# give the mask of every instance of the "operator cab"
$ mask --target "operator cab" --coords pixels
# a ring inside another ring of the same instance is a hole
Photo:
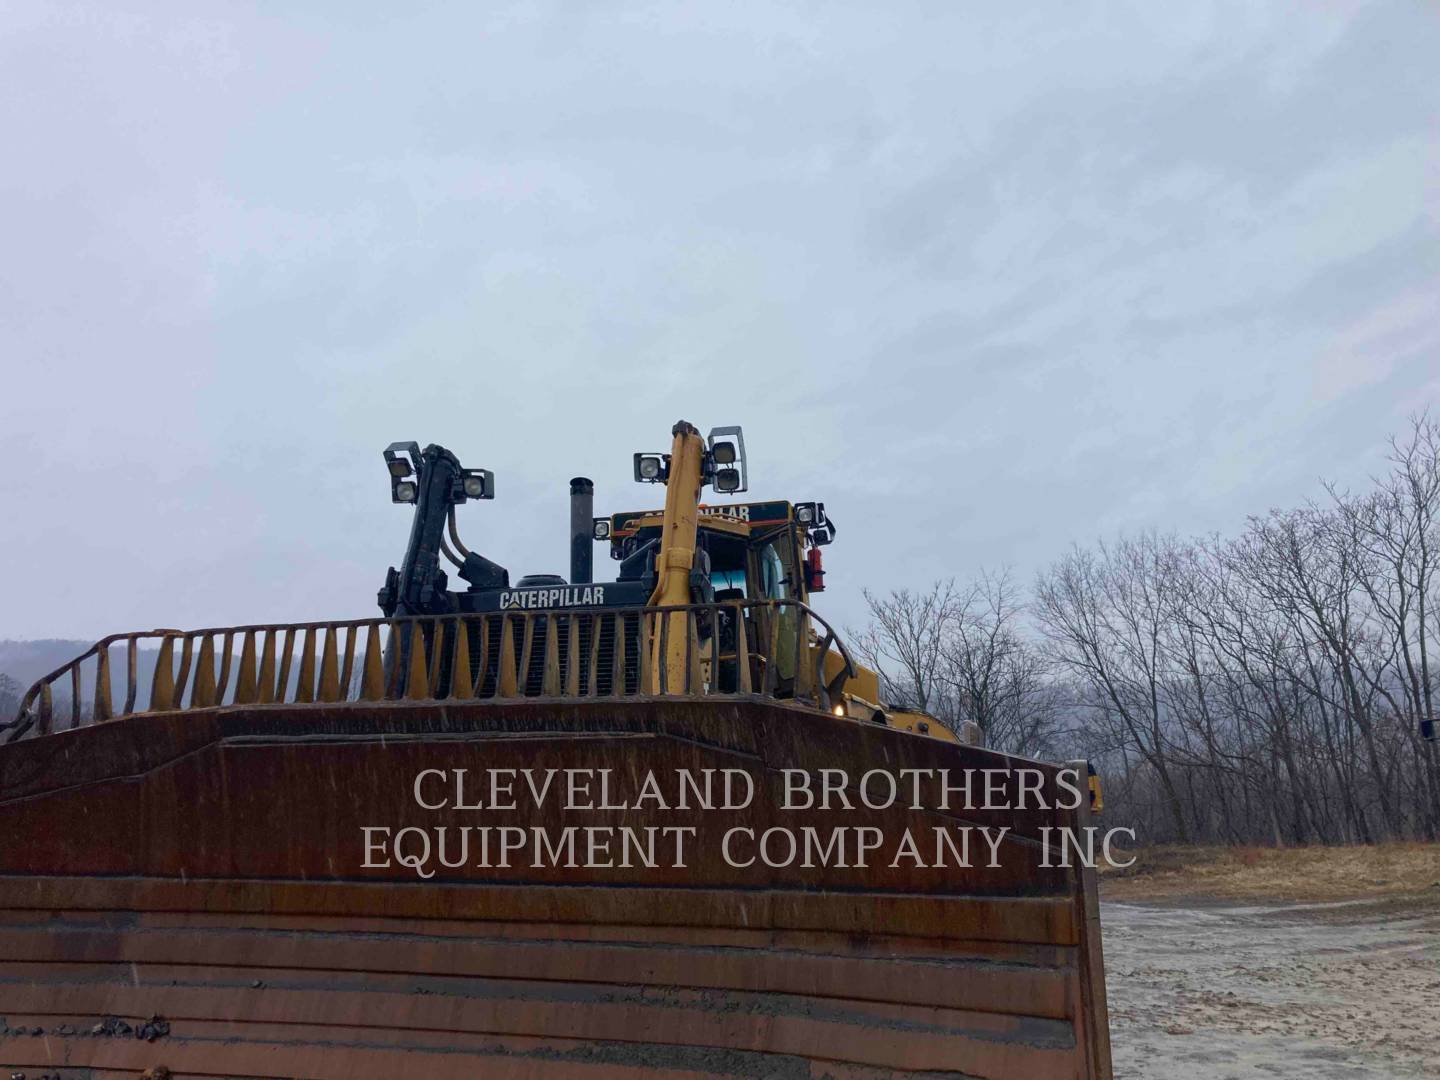
[[[811,594],[824,588],[818,548],[833,539],[834,526],[824,514],[823,504],[770,501],[698,507],[695,568],[691,576],[691,602],[714,603],[721,664],[715,678],[722,692],[734,690],[736,665],[741,662],[738,650],[739,626],[744,625],[747,642],[770,644],[781,684],[794,678],[799,610],[793,606],[771,607],[766,601],[808,601]],[[657,511],[630,511],[595,519],[595,538],[609,540],[612,558],[621,562],[620,582],[649,570],[663,530],[664,514]],[[707,622],[701,627],[704,637],[712,631]]]
[[[699,507],[697,543],[697,568],[708,581],[708,594],[697,598],[705,601],[788,600],[807,601],[812,593],[823,590],[823,575],[818,548],[833,540],[834,524],[825,516],[823,503],[792,504],[784,500]],[[661,511],[630,511],[596,519],[595,538],[610,541],[611,557],[622,564],[620,580],[644,571],[642,556],[657,549],[664,522]]]

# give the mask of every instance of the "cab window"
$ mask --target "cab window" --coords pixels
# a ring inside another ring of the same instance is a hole
[[[724,570],[711,570],[711,584],[717,596],[723,593],[738,593],[740,598],[747,598],[746,575],[743,568]]]
[[[784,564],[773,543],[767,543],[761,547],[758,553],[758,559],[760,574],[760,593],[765,599],[787,599],[786,576]]]

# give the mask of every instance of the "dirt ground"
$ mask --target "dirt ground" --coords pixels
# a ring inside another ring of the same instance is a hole
[[[1107,872],[1102,887],[1102,918],[1115,1069],[1117,1080],[1251,1080],[1299,1077],[1316,1080],[1399,1080],[1440,1077],[1440,846],[1407,845],[1390,848],[1290,853],[1199,853],[1190,866],[1166,853],[1153,854],[1144,868],[1118,879]]]
[[[1105,899],[1150,901],[1172,899],[1272,903],[1290,901],[1331,901],[1424,895],[1433,890],[1440,892],[1440,844],[1395,843],[1371,846],[1286,848],[1156,847],[1137,852],[1134,867],[1101,870]]]

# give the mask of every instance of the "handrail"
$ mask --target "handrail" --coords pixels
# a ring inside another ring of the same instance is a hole
[[[219,627],[187,631],[161,629],[111,635],[36,682],[24,695],[14,720],[0,725],[0,743],[60,730],[53,686],[69,681],[69,730],[144,712],[182,712],[225,705],[329,705],[397,700],[472,700],[477,699],[762,696],[791,700],[827,711],[856,671],[851,655],[826,620],[796,600],[737,600],[653,607],[535,609],[429,616]],[[686,633],[682,685],[670,685],[674,675],[663,661],[672,632]],[[154,668],[141,710],[140,642],[156,641]],[[116,709],[110,649],[124,643],[124,702]],[[825,678],[826,657],[833,647],[841,662],[835,675]],[[91,669],[89,710],[85,710],[83,666]],[[782,631],[790,648],[788,662],[782,655]]]

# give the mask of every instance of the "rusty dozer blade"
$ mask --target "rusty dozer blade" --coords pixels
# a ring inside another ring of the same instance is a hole
[[[299,656],[312,700],[298,703],[263,642],[240,642],[234,669],[193,695],[194,670],[153,697],[160,707],[0,744],[0,1063],[28,1074],[200,1077],[392,1078],[981,1077],[990,1080],[1102,1080],[1111,1072],[1093,871],[1039,865],[1041,829],[1086,826],[1089,807],[1059,810],[1060,768],[828,714],[814,704],[749,693],[644,695],[632,664],[633,694],[583,696],[562,663],[551,695],[483,697],[414,654],[385,671],[318,630]],[[943,810],[935,776],[1038,768],[1048,810]],[[929,863],[940,832],[955,838],[974,828],[972,866],[938,870],[897,854],[894,839],[910,832]],[[786,808],[786,783],[824,770],[854,809]],[[918,797],[885,802],[878,770],[921,777]],[[410,698],[406,678],[453,686],[454,696]],[[978,828],[1007,829],[991,860]],[[497,671],[475,663],[481,683],[489,694]]]

